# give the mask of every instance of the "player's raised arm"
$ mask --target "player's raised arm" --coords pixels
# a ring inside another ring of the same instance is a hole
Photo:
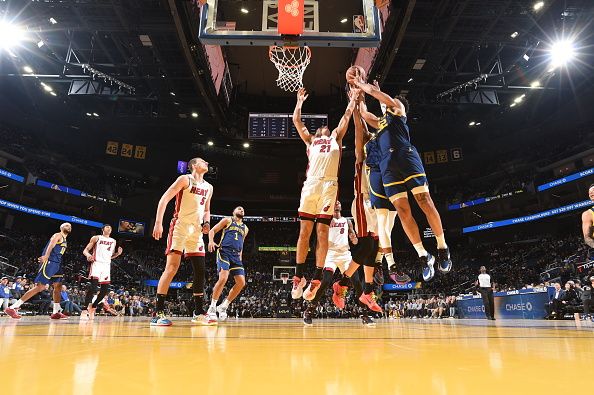
[[[44,255],[38,258],[39,263],[44,263],[44,264],[48,262],[51,252],[56,245],[60,240],[62,236],[61,237],[61,233],[56,233],[51,237],[45,252],[44,250]]]
[[[212,196],[214,192],[214,190],[212,186],[211,185],[210,190],[210,191],[206,200],[205,204],[205,208],[203,216],[202,229],[203,234],[208,234],[210,230],[210,205]]]
[[[297,93],[297,102],[294,110],[292,119],[293,123],[297,130],[301,138],[307,146],[311,141],[311,135],[302,121],[301,116],[302,105],[308,97],[307,91],[301,87]]]
[[[379,129],[379,118],[375,115],[372,113],[368,111],[367,106],[364,100],[360,100],[358,103],[359,111],[362,119],[370,126],[375,129]]]
[[[365,159],[365,154],[364,150],[365,142],[369,140],[369,133],[367,130],[359,112],[358,108],[355,108],[353,115],[353,118],[355,126],[355,153],[356,163],[362,163]]]
[[[585,244],[589,246],[590,248],[594,248],[594,239],[592,234],[594,222],[590,209],[582,214],[582,228],[584,240]]]
[[[352,115],[357,103],[357,98],[361,90],[355,89],[350,89],[348,93],[349,97],[349,102],[344,114],[341,119],[337,127],[333,130],[332,134],[336,139],[339,143],[343,140],[342,139],[346,133]]]
[[[156,214],[155,224],[153,232],[153,238],[158,241],[161,237],[163,232],[163,228],[162,224],[163,218],[167,205],[171,199],[175,196],[182,190],[189,186],[189,181],[187,176],[183,175],[178,177],[176,181],[170,186],[162,196],[159,201]]]
[[[90,240],[86,247],[85,247],[83,251],[83,255],[86,257],[88,262],[93,262],[94,258],[92,252],[91,252],[95,246],[97,242],[98,238],[98,236],[92,236]]]
[[[393,98],[380,90],[379,86],[356,80],[354,84],[364,92],[374,97],[381,103],[385,104],[387,107],[396,111],[397,115],[406,115],[405,109],[403,104],[398,100]]]
[[[224,217],[212,228],[209,230],[208,235],[209,242],[208,243],[208,251],[210,252],[214,252],[216,246],[217,246],[214,241],[214,238],[217,233],[226,227],[231,223],[232,219],[229,217]]]

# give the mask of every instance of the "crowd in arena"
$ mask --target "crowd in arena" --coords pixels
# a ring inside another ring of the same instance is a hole
[[[385,293],[381,295],[385,316],[396,318],[441,318],[456,317],[456,296],[474,292],[476,276],[481,265],[487,266],[498,291],[551,286],[558,281],[563,287],[568,281],[572,289],[576,289],[576,297],[572,297],[569,303],[576,306],[581,304],[581,285],[593,272],[577,273],[576,267],[590,259],[581,239],[575,236],[564,237],[519,235],[514,242],[455,246],[453,250],[457,268],[446,276],[438,276],[431,282],[423,284],[423,288],[407,295]],[[272,265],[292,266],[291,261],[279,262],[279,252],[258,252],[258,246],[290,244],[296,237],[297,223],[285,224],[259,224],[252,235],[254,241],[246,250],[247,286],[240,296],[228,309],[229,317],[274,317],[283,299],[288,301],[293,316],[300,317],[307,305],[303,300],[292,301],[289,295],[290,285],[273,280]],[[154,288],[144,286],[144,279],[158,279],[164,265],[163,245],[147,239],[136,239],[123,244],[125,253],[112,263],[112,290],[105,299],[103,312],[112,315],[151,315],[155,309]],[[5,299],[16,299],[29,288],[38,267],[37,258],[48,236],[22,234],[12,231],[0,239],[1,256],[19,269],[4,280],[11,296]],[[69,314],[80,314],[86,290],[88,263],[82,254],[86,242],[71,238],[65,257],[65,275],[62,296],[63,309]],[[318,317],[358,317],[362,311],[352,291],[345,310],[339,310],[332,304],[330,288],[317,308]],[[170,295],[166,307],[171,315],[190,316],[193,308],[190,289],[183,289]],[[46,314],[51,304],[51,286],[45,290],[24,307],[32,313]],[[208,301],[217,277],[214,254],[207,254],[206,297]],[[406,272],[413,273],[416,262],[411,251],[398,250],[395,257]],[[182,264],[175,281],[192,282],[191,264]],[[282,232],[268,232],[268,225],[274,228],[292,228],[291,240]],[[386,269],[384,281],[391,281]],[[570,291],[565,298],[572,296]]]

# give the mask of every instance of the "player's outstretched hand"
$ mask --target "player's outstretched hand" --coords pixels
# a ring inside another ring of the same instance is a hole
[[[92,255],[88,255],[90,256],[87,256],[87,261],[91,263],[95,261],[94,257]]]
[[[49,257],[43,256],[42,256],[38,258],[38,262],[44,264],[46,264],[48,261]]]
[[[208,251],[211,252],[211,253],[215,251],[216,245],[214,242],[209,242],[208,247]]]
[[[359,101],[360,99],[360,97],[361,89],[351,87],[348,92],[348,96],[351,101]]]
[[[156,240],[160,240],[162,236],[163,231],[163,227],[161,224],[155,223],[155,225],[153,231],[153,238]]]
[[[308,96],[309,96],[305,88],[300,88],[297,93],[297,101],[303,103],[306,99],[307,101]]]
[[[204,223],[206,224],[202,225],[202,233],[204,234],[208,234],[210,230],[210,224],[208,223]]]
[[[373,81],[373,85],[376,89],[380,90],[380,88],[379,84],[377,80],[375,80]]]

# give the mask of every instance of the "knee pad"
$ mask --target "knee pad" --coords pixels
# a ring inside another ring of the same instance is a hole
[[[193,271],[193,282],[192,289],[194,294],[200,294],[204,293],[205,271],[205,256],[191,256],[190,259],[192,265]]]

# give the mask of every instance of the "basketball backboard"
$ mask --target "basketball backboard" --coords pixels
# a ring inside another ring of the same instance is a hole
[[[199,38],[203,44],[231,46],[281,46],[288,41],[300,46],[323,47],[379,47],[381,40],[381,35],[378,10],[375,6],[374,0],[296,0],[304,2],[304,33],[298,37],[287,38],[280,35],[277,30],[279,13],[278,0],[247,0],[241,1],[209,0],[201,7]]]

